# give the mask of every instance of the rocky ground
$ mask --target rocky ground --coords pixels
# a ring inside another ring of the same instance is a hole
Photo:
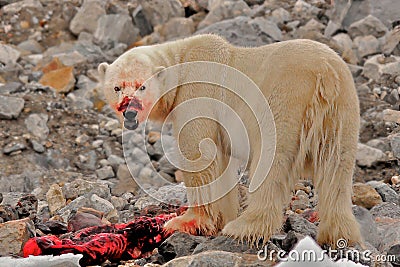
[[[168,212],[170,208],[147,196],[132,179],[123,154],[124,142],[130,142],[130,150],[124,152],[135,164],[132,174],[143,179],[151,179],[158,173],[176,186],[160,185],[156,188],[146,188],[162,199],[175,201],[177,205],[185,205],[186,198],[179,173],[166,159],[161,146],[159,129],[153,125],[147,130],[146,144],[147,152],[137,145],[142,138],[139,132],[131,132],[131,137],[123,140],[121,127],[97,87],[98,80],[97,65],[103,61],[111,62],[130,47],[152,44],[208,32],[220,34],[235,45],[256,46],[297,38],[308,38],[327,44],[343,57],[353,74],[360,101],[362,123],[354,179],[354,212],[361,225],[367,248],[375,254],[396,254],[396,262],[379,264],[363,262],[371,266],[400,266],[400,180],[399,176],[400,140],[400,15],[400,2],[396,0],[305,0],[151,0],[68,0],[62,1],[40,0],[0,0],[0,234],[0,255],[19,255],[23,243],[32,235],[58,234],[79,229],[86,226],[129,221],[140,215]],[[151,257],[120,264],[124,266],[231,266],[272,266],[275,262],[258,260],[255,249],[222,236],[212,237],[193,236],[177,233],[170,237]],[[285,222],[281,234],[274,236],[269,243],[269,248],[289,251],[305,234],[315,237],[318,226],[314,211],[318,199],[311,182],[305,181],[296,185],[291,202],[285,212]],[[168,146],[173,146],[173,139],[169,133],[163,133]]]

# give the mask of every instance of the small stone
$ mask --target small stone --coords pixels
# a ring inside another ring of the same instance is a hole
[[[384,202],[380,204],[373,207],[370,211],[372,215],[375,219],[380,218],[384,218],[384,217],[396,219],[400,218],[400,206],[394,203],[388,202]]]
[[[375,54],[379,52],[379,42],[377,38],[372,35],[368,35],[366,36],[359,36],[354,39],[354,44],[357,48],[358,50],[358,54],[359,58],[367,57],[367,56]]]
[[[14,152],[24,150],[26,149],[26,147],[23,143],[15,142],[11,142],[3,148],[3,153],[7,155],[8,155]]]
[[[400,111],[398,111],[390,109],[385,109],[383,112],[383,120],[386,122],[392,122],[399,123],[400,125]],[[393,147],[393,142],[392,144],[392,149]],[[400,147],[398,148],[400,149]],[[400,154],[400,150],[399,151]]]
[[[58,184],[54,184],[52,185],[51,185],[47,193],[46,192],[46,197],[48,204],[50,212],[52,215],[57,214],[55,213],[66,205],[66,200],[63,194],[63,192],[61,188]]]
[[[9,45],[1,44],[0,42],[0,63],[1,63],[7,66],[14,66],[19,58],[21,53],[16,49],[13,46]]]
[[[90,140],[90,137],[88,135],[84,134],[83,134],[79,136],[75,139],[75,142],[80,145],[84,145],[86,143]]]
[[[359,166],[363,166],[370,167],[378,163],[379,162],[384,162],[386,159],[386,155],[381,150],[374,148],[368,146],[363,144],[359,143],[357,147],[356,161]]]
[[[374,219],[371,214],[368,210],[360,206],[353,206],[353,214],[355,215],[356,219],[360,226],[360,229],[363,240],[371,244],[375,247],[379,246],[381,242],[376,223],[375,223]]]
[[[304,210],[311,207],[310,201],[308,195],[306,195],[304,191],[300,190],[296,192],[296,196],[291,202],[290,206],[291,206],[292,211],[300,210]],[[298,194],[297,192],[303,192],[304,195]]]
[[[286,10],[285,9],[280,7],[272,11],[271,16],[272,16],[272,20],[277,24],[282,24],[286,22],[290,21],[291,18],[291,14]]]
[[[32,237],[34,233],[32,232],[34,229],[33,222],[29,218],[25,218],[25,219],[9,221],[10,222],[0,223],[0,255],[3,256],[18,255],[22,256],[22,252],[23,246],[28,240],[28,239]]]
[[[391,151],[391,145],[389,140],[387,139],[389,138],[376,138],[378,139],[373,139],[369,140],[366,144],[367,145],[374,148],[381,150],[382,152]]]
[[[348,31],[349,35],[353,38],[357,36],[361,36],[372,35],[378,38],[383,36],[386,34],[387,30],[386,26],[377,18],[372,15],[368,15],[368,16],[362,19],[351,24]]]
[[[86,32],[93,33],[97,30],[97,24],[98,20],[101,16],[106,14],[105,6],[105,2],[100,0],[84,0],[82,5],[72,20],[71,20],[69,28],[70,28],[71,32],[77,35],[82,32]]]
[[[136,192],[138,188],[138,185],[137,185],[128,168],[125,164],[121,164],[118,168],[117,174],[118,182],[114,188],[112,188],[112,193],[116,195],[121,195],[127,192]]]
[[[100,218],[92,213],[87,212],[85,211],[91,210],[88,208],[80,208],[75,214],[71,216],[71,217],[68,221],[68,231],[73,232],[78,231],[84,228],[104,225],[103,221],[101,220],[101,216]]]
[[[22,10],[26,9],[30,10],[34,9],[39,10],[43,10],[43,7],[40,1],[38,0],[24,0],[22,1],[17,1],[17,2],[6,5],[0,9],[5,13],[14,14],[19,12]]]
[[[296,232],[304,235],[308,235],[314,238],[316,237],[317,231],[317,227],[312,223],[307,220],[296,214],[291,214],[287,219],[284,225],[284,228],[286,232],[292,230]]]
[[[232,1],[230,0],[224,0],[222,1],[218,1],[212,2],[209,12],[203,20],[198,24],[198,29],[201,29],[218,22],[229,19],[239,16],[249,14],[251,9],[249,7],[243,0]]]
[[[120,211],[123,210],[128,203],[129,202],[125,199],[121,197],[113,196],[112,196],[110,200],[111,204],[112,203],[116,210]]]
[[[153,32],[153,28],[149,21],[147,19],[143,11],[143,9],[141,5],[138,5],[134,11],[133,10],[132,15],[133,21],[136,27],[138,27],[141,36],[145,36],[150,34]]]
[[[389,94],[383,99],[387,102],[392,105],[395,105],[399,100],[400,99],[398,91],[395,89],[393,89],[390,94]]]
[[[391,181],[393,185],[397,185],[400,184],[400,176],[393,176],[391,179]]]
[[[400,134],[394,134],[391,138],[390,142],[393,154],[396,158],[400,158]],[[400,112],[398,115],[400,116]],[[400,117],[399,118],[400,120]]]
[[[92,142],[92,147],[95,148],[100,148],[104,142],[103,140],[96,140]]]
[[[394,203],[398,205],[400,205],[400,197],[398,193],[388,185],[389,184],[373,181],[372,181],[368,183],[370,185],[378,192],[384,202],[389,202]]]
[[[357,183],[356,182],[353,186],[353,196],[352,198],[353,204],[361,206],[365,208],[370,209],[375,206],[383,202],[381,197],[375,189],[371,186],[367,184]]]
[[[18,118],[21,112],[24,107],[25,102],[24,99],[16,97],[6,96],[0,95],[0,119],[14,119]]]
[[[106,184],[98,182],[93,182],[80,179],[79,178],[69,183],[66,183],[62,188],[64,195],[66,199],[74,199],[78,197],[82,196],[86,194],[90,194],[94,193],[103,198],[109,199],[110,195],[110,190],[108,186]]]
[[[114,171],[113,170],[111,166],[105,166],[101,168],[96,170],[96,174],[99,179],[106,179],[115,177]]]
[[[15,82],[10,82],[3,85],[1,85],[0,88],[0,94],[10,94],[15,92],[21,89],[23,85],[21,84],[23,83]],[[1,104],[1,99],[0,102]]]
[[[25,124],[29,132],[39,139],[44,140],[46,139],[49,133],[49,129],[47,125],[48,117],[48,115],[44,113],[40,113],[42,114],[32,114],[28,116],[25,120]]]
[[[98,21],[98,25],[94,35],[95,40],[102,45],[110,48],[114,47],[118,43],[123,43],[129,46],[135,42],[139,32],[139,30],[133,25],[131,17],[129,15],[117,14],[112,14],[108,15],[101,15]]]
[[[184,8],[179,0],[155,0],[151,1],[145,0],[139,0],[139,3],[142,7],[143,12],[146,18],[150,23],[153,27],[159,25],[166,23],[169,19],[179,17],[184,17],[185,13]]]
[[[111,119],[109,120],[108,120],[106,124],[105,123],[104,127],[106,130],[111,132],[111,131],[116,129],[121,128],[121,126],[119,121],[115,119]]]
[[[39,81],[42,85],[49,86],[55,89],[57,92],[62,93],[67,93],[73,90],[76,81],[73,72],[73,67],[63,67],[58,69],[45,73]]]
[[[31,144],[34,151],[38,153],[43,153],[45,151],[45,147],[41,144],[35,140],[31,139],[29,140]]]
[[[177,232],[168,238],[162,243],[158,249],[159,253],[163,256],[166,261],[169,261],[175,258],[184,256],[191,255],[195,249],[197,245],[206,241],[206,238],[201,236],[197,236],[186,234],[188,233]]]
[[[110,202],[107,200],[102,198],[95,194],[92,194],[90,198],[90,206],[95,209],[104,213],[107,214],[111,212],[115,209],[111,202]]]
[[[20,43],[19,43],[17,47],[20,49],[31,52],[33,54],[39,54],[43,53],[44,49],[42,45],[39,44],[36,40],[32,39],[27,39],[29,40],[24,41]]]

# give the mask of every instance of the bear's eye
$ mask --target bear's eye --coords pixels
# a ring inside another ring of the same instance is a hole
[[[147,88],[143,85],[139,87],[139,90],[142,91],[146,89]]]
[[[114,91],[117,92],[121,91],[121,88],[117,86],[115,88],[114,86]]]

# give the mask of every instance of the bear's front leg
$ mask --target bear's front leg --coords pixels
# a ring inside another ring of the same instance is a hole
[[[238,164],[229,165],[227,169],[229,162],[235,162],[235,158],[230,160],[228,155],[224,151],[224,147],[218,137],[218,125],[210,120],[205,121],[200,119],[189,122],[181,131],[177,138],[179,146],[179,150],[186,159],[191,162],[187,170],[182,170],[184,181],[187,191],[189,206],[188,210],[182,215],[175,218],[168,222],[164,227],[168,231],[179,231],[194,234],[213,235],[223,228],[226,223],[236,218],[239,208],[239,198],[236,184],[238,175],[234,172]],[[205,139],[212,140],[214,144],[208,143],[209,147],[203,146],[203,151],[200,151],[199,146],[200,142]],[[189,169],[201,169],[200,171],[194,172]],[[201,166],[206,166],[202,170]]]

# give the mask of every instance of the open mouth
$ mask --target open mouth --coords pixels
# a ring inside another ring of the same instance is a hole
[[[124,97],[124,98],[120,104],[118,105],[117,110],[123,114],[124,118],[124,127],[129,130],[134,130],[138,127],[139,123],[136,117],[139,110],[143,110],[142,104],[140,100],[135,97],[132,98],[128,97]]]

